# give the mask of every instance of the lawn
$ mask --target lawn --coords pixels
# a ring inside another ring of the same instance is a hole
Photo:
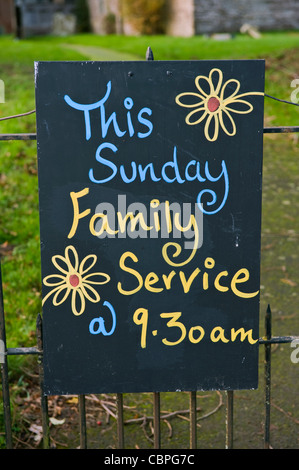
[[[292,92],[291,82],[299,76],[299,33],[265,33],[260,40],[255,40],[247,36],[239,35],[228,41],[217,41],[202,37],[187,38],[153,37],[134,37],[79,35],[61,38],[50,37],[18,41],[10,37],[0,37],[0,78],[5,82],[5,103],[0,104],[0,118],[35,109],[34,94],[34,60],[144,60],[147,47],[151,46],[156,60],[240,59],[266,58],[266,79],[265,92],[270,95],[288,101]],[[7,343],[8,347],[15,347],[36,345],[35,324],[37,313],[41,311],[38,198],[36,142],[0,142],[0,250],[2,270]],[[273,335],[299,335],[298,301],[299,257],[298,239],[299,229],[299,163],[298,136],[294,134],[267,135],[264,139],[262,259],[261,318],[270,302],[273,312]],[[296,393],[298,370],[289,360],[290,346],[280,347],[282,354],[275,354],[273,362],[275,366],[274,380],[275,388],[274,400],[277,404],[273,438],[277,446],[297,448],[299,444],[296,434],[296,421],[288,419],[288,415],[298,419],[299,401]],[[299,108],[265,98],[265,126],[280,125],[293,126],[299,123]],[[35,114],[20,118],[0,122],[0,133],[35,132]],[[258,406],[247,424],[247,434],[241,438],[249,445],[259,447],[262,437],[256,432],[254,417],[260,422]],[[18,377],[25,366],[23,358],[13,358],[10,362],[12,377]],[[242,411],[236,408],[236,424],[243,422]],[[253,402],[252,395],[245,394],[239,400],[247,400],[248,408]],[[293,386],[294,392],[287,387],[288,395],[281,386],[282,382]],[[0,407],[0,440],[2,428]],[[214,445],[222,445],[215,437]],[[203,445],[210,446],[201,436]],[[282,432],[289,437],[281,439]]]

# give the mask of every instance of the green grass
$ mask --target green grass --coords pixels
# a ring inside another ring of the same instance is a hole
[[[2,40],[4,41],[0,55],[1,63],[11,63],[11,56],[19,65],[32,64],[34,60],[75,60],[83,58],[106,60],[144,60],[147,48],[151,47],[153,51],[155,60],[192,60],[261,59],[266,59],[267,70],[265,84],[266,93],[286,100],[290,100],[290,95],[293,90],[290,86],[291,82],[296,76],[296,50],[299,46],[299,32],[276,32],[263,34],[261,38],[256,40],[245,35],[237,34],[233,39],[226,41],[219,41],[200,36],[188,38],[160,36],[152,36],[130,37],[114,35],[100,36],[89,34],[77,35],[60,38],[55,37],[37,38],[19,42],[13,41],[9,38]],[[292,109],[288,106],[282,106],[266,97],[265,106],[265,112],[272,120],[272,125],[294,125],[298,115],[296,109]],[[288,58],[288,63],[284,65],[284,51],[293,49],[293,64]],[[98,53],[94,50],[98,49]]]
[[[189,38],[161,36],[147,36],[129,37],[113,35],[105,36],[97,36],[88,34],[71,36],[64,38],[63,42],[69,44],[78,44],[88,46],[96,46],[115,50],[124,53],[130,53],[144,59],[147,47],[150,46],[154,54],[155,60],[198,60],[221,59],[236,59],[253,58],[265,56],[273,56],[277,57],[282,52],[287,49],[298,47],[299,41],[299,34],[294,32],[286,33],[284,32],[278,33],[264,34],[261,39],[257,40],[252,39],[245,35],[236,35],[232,40],[226,41],[215,40],[201,36],[196,36]],[[51,38],[51,43],[61,42],[61,39]]]
[[[0,147],[0,245],[1,253],[7,255],[2,258],[2,271],[6,320],[7,343],[9,347],[29,345],[35,342],[34,335],[30,332],[34,331],[36,314],[40,311],[40,265],[39,242],[38,194],[37,173],[36,142],[1,142]],[[34,60],[41,57],[46,60],[54,59],[79,60],[83,56],[73,51],[67,51],[58,45],[44,43],[40,48],[33,42],[21,42],[5,37],[0,39],[1,50],[0,55],[0,78],[5,82],[5,103],[0,105],[0,117],[13,115],[35,109],[34,92]],[[35,132],[35,114],[23,117],[0,122],[0,133]]]
[[[266,33],[259,41],[240,35],[229,41],[216,41],[206,38],[133,37],[82,35],[60,38],[51,37],[17,41],[10,37],[0,37],[0,77],[5,83],[5,103],[0,105],[0,118],[34,109],[34,60],[86,60],[97,57],[118,59],[133,58],[144,60],[147,47],[151,46],[156,60],[233,59],[266,58],[266,93],[290,101],[291,81],[298,75],[299,49],[299,33],[285,33]],[[0,251],[1,255],[7,342],[8,347],[15,347],[36,345],[35,324],[37,313],[41,311],[41,298],[37,166],[35,142],[0,142]],[[274,321],[273,334],[287,335],[299,333],[299,321],[296,315],[298,294],[298,262],[299,256],[298,241],[299,225],[298,220],[299,202],[298,141],[295,135],[265,136],[264,161],[264,173],[262,259],[262,279],[261,314],[265,311],[268,301],[272,306]],[[298,125],[299,108],[265,98],[265,125]],[[35,114],[26,117],[0,122],[0,133],[35,132]],[[281,406],[288,408],[288,403],[296,404],[296,388],[293,383],[294,392],[275,389],[274,395]],[[290,368],[286,358],[284,363],[277,361],[276,367],[281,375],[276,379],[294,382],[297,370]],[[296,447],[294,427],[288,422],[283,424],[289,436],[285,446]],[[11,374],[17,374],[25,361],[21,358],[14,358],[10,360]],[[260,440],[253,424],[248,424],[247,430],[256,446]],[[279,423],[275,423],[274,437],[279,445]],[[242,421],[242,413],[236,409],[236,420]],[[243,400],[252,401],[252,395]],[[212,445],[203,440],[205,447]],[[0,407],[0,432],[1,428],[1,411]],[[177,447],[183,441],[177,440]],[[188,426],[184,432],[188,436]]]

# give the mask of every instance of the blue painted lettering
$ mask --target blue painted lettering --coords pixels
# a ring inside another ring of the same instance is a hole
[[[127,110],[128,110],[127,115],[127,121],[129,132],[130,137],[132,137],[134,134],[134,128],[132,122],[130,111],[131,108],[132,110],[133,104],[134,104],[132,99],[129,97],[127,97],[124,101],[124,105]]]
[[[186,164],[184,173],[186,179],[182,178],[179,170],[179,166],[177,158],[177,148],[174,147],[172,160],[165,162],[160,171],[160,176],[158,176],[158,171],[152,162],[145,165],[139,164],[137,165],[135,161],[130,161],[132,172],[131,177],[127,177],[127,173],[123,164],[119,164],[119,173],[120,177],[124,183],[132,183],[139,177],[141,182],[148,180],[155,182],[162,180],[167,183],[177,183],[182,184],[191,181],[197,180],[202,183],[205,182],[215,183],[222,180],[224,183],[224,195],[220,204],[217,208],[214,207],[218,199],[217,194],[220,190],[218,185],[217,192],[208,188],[203,189],[198,193],[197,200],[198,207],[206,214],[214,214],[220,211],[224,206],[228,197],[229,189],[229,180],[227,168],[224,159],[221,163],[221,172],[216,176],[211,175],[208,161],[206,161],[204,168],[204,177],[200,172],[200,162],[193,159]],[[108,159],[101,156],[101,151],[106,148],[112,150],[115,154],[118,149],[114,144],[106,142],[100,145],[96,152],[96,159],[98,163],[111,169],[112,173],[107,177],[103,179],[97,179],[94,175],[94,170],[90,168],[89,177],[93,183],[102,184],[110,181],[118,174],[118,166]],[[210,195],[212,199],[205,202],[205,206],[213,206],[211,210],[204,208],[203,195]],[[194,174],[190,175],[189,170],[192,165],[196,170]],[[168,174],[172,171],[172,175]],[[166,175],[166,169],[168,170]]]
[[[105,183],[109,181],[114,178],[114,177],[117,173],[117,167],[115,164],[108,160],[104,158],[100,155],[102,149],[107,148],[111,149],[114,153],[118,150],[116,146],[114,144],[110,143],[101,143],[97,149],[96,154],[96,159],[99,163],[104,165],[112,169],[113,171],[112,175],[104,179],[100,180],[95,179],[93,169],[90,169],[89,173],[89,177],[92,182],[97,183]]]
[[[110,311],[112,318],[112,326],[110,330],[111,331],[107,331],[105,325],[105,321],[102,316],[97,317],[92,320],[91,321],[89,325],[89,332],[94,335],[100,334],[100,332],[104,336],[109,336],[113,334],[115,330],[116,326],[116,316],[115,311],[112,305],[107,301],[103,302],[103,306],[107,306]]]
[[[187,165],[185,169],[185,177],[187,181],[193,181],[197,179],[198,181],[202,182],[206,181],[206,178],[202,177],[200,173],[200,162],[199,162],[195,160],[191,160]],[[190,166],[194,166],[196,167],[196,171],[194,175],[192,176],[190,176],[189,172],[189,168]]]
[[[152,110],[149,108],[145,107],[141,109],[138,114],[138,120],[141,124],[145,125],[148,129],[148,131],[144,133],[138,132],[138,134],[137,134],[139,138],[145,138],[149,136],[152,132],[153,128],[153,126],[152,122],[142,116],[144,113],[148,114],[150,117],[152,114]]]
[[[206,189],[202,190],[198,195],[197,200],[198,205],[201,210],[206,214],[214,214],[220,211],[224,206],[226,202],[228,196],[229,188],[229,181],[228,174],[225,162],[223,159],[222,164],[222,170],[221,174],[217,177],[212,177],[209,171],[208,162],[206,162],[205,169],[206,175],[209,181],[215,182],[219,180],[223,177],[224,178],[225,188],[224,196],[221,203],[219,207],[213,210],[209,211],[203,208],[202,201],[202,196],[207,193],[212,195],[212,199],[206,203],[208,206],[213,205],[217,202],[217,195],[214,190]]]
[[[108,81],[106,88],[106,92],[102,99],[93,103],[87,104],[78,103],[72,99],[69,95],[65,95],[64,98],[65,102],[71,107],[84,113],[85,135],[85,139],[89,140],[92,135],[91,121],[90,112],[96,109],[100,109],[100,113],[101,135],[104,140],[112,123],[114,133],[118,137],[122,137],[126,134],[127,130],[121,130],[118,123],[116,111],[112,112],[110,116],[106,119],[106,113],[105,104],[108,100],[110,96],[112,88],[111,81]],[[138,122],[147,128],[147,132],[138,132],[137,134],[138,138],[146,138],[153,132],[153,123],[143,116],[145,115],[152,116],[152,110],[147,107],[143,107],[139,112],[137,116]],[[131,138],[135,133],[130,110],[133,108],[134,103],[132,97],[126,97],[124,100],[124,106],[127,111],[127,124],[129,135]]]
[[[179,171],[177,160],[177,149],[178,148],[174,147],[173,154],[173,161],[166,162],[163,166],[161,171],[162,177],[167,183],[172,183],[176,181],[181,184],[185,182],[186,181],[181,178]],[[174,170],[174,176],[172,179],[167,176],[165,171],[166,167],[172,167]]]

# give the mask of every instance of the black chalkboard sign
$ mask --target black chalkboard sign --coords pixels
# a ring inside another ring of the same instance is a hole
[[[66,394],[256,388],[258,379],[259,297],[264,75],[264,61],[69,62],[36,62],[36,97],[42,276],[45,394]]]

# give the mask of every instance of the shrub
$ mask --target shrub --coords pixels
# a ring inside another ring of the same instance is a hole
[[[166,0],[123,0],[123,13],[125,18],[127,18],[140,34],[144,34],[148,35],[155,34],[162,34],[165,32],[166,12]]]

